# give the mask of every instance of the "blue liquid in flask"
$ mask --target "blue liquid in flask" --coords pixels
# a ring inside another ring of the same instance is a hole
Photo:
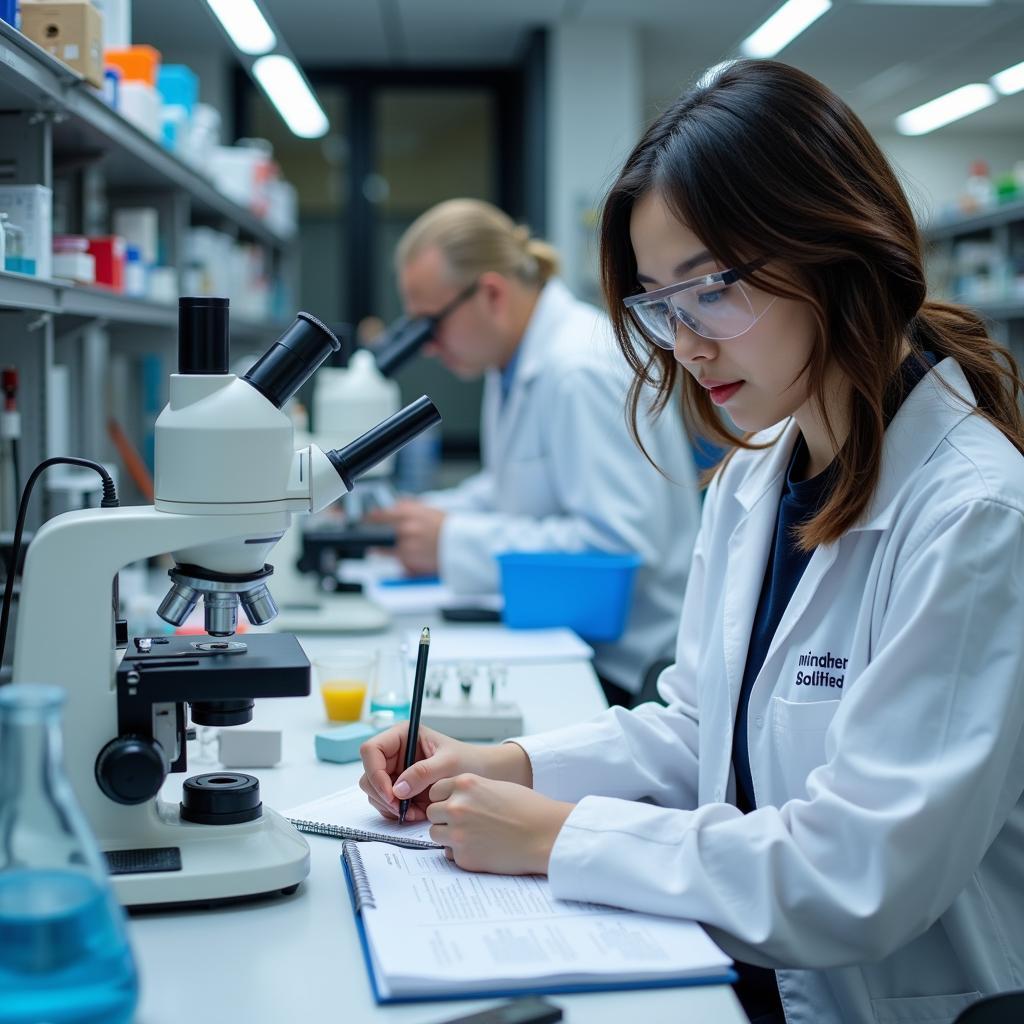
[[[401,721],[409,718],[411,708],[411,704],[409,700],[396,693],[388,693],[373,696],[371,700],[370,707],[371,716],[375,713],[390,713],[394,721]]]
[[[121,913],[104,890],[84,872],[46,870],[14,870],[0,874],[0,1020],[7,1024],[123,1024],[131,1021],[137,998],[137,975],[123,928],[111,915]]]

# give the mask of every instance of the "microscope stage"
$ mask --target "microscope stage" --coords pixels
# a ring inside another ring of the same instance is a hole
[[[310,664],[297,639],[291,634],[247,634],[240,637],[215,637],[206,635],[138,637],[132,639],[117,670],[119,689],[130,673],[138,673],[147,683],[147,688],[158,687],[164,700],[179,700],[305,696],[310,693]]]

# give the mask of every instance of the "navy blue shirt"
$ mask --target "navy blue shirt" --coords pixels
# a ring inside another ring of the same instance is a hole
[[[500,389],[502,408],[506,402],[514,382],[516,370],[521,354],[521,345],[516,349],[508,363],[500,369]]]
[[[736,778],[737,805],[745,814],[756,807],[747,744],[748,705],[752,686],[762,666],[783,614],[814,552],[804,551],[797,546],[795,529],[813,517],[827,501],[838,472],[835,462],[811,479],[803,479],[810,453],[801,433],[798,439],[786,473],[776,525],[756,614],[753,622],[738,706],[733,741],[733,762]],[[933,353],[924,352],[925,365],[913,355],[902,362],[899,375],[885,402],[886,426],[890,422],[904,399],[937,361]]]

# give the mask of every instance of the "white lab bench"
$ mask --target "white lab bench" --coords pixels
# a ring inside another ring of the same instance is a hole
[[[141,1000],[135,1024],[291,1024],[295,1022],[440,1022],[494,1004],[494,1000],[465,1000],[380,1007],[374,1004],[340,861],[341,842],[310,834],[311,873],[292,896],[213,909],[135,914],[131,921],[131,936],[140,972]],[[264,803],[281,811],[356,782],[360,766],[327,764],[314,758],[313,734],[325,725],[320,696],[315,687],[310,697],[258,701],[253,725],[283,729],[283,760],[275,769],[257,769]],[[729,986],[717,985],[641,991],[553,996],[570,1022],[600,1024],[640,1018],[647,1024],[685,1021],[689,1024],[746,1024],[746,1018]],[[606,706],[590,663],[579,661],[515,666],[509,671],[508,696],[521,704],[527,732],[541,731],[588,717]],[[388,636],[302,639],[310,659],[336,645],[378,646],[397,641],[406,628],[424,624],[421,620],[398,623]],[[184,775],[171,776],[163,793],[168,800],[178,797]],[[188,775],[217,769],[215,762],[190,762]]]

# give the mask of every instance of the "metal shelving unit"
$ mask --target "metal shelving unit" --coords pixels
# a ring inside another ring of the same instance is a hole
[[[924,229],[925,238],[930,244],[945,240],[960,238],[989,231],[1014,222],[1024,221],[1024,200],[1018,200],[998,206],[991,210],[965,217],[938,221]]]
[[[993,337],[1010,348],[1019,359],[1024,359],[1024,297],[1019,290],[1019,269],[1024,258],[1024,200],[1016,200],[976,214],[934,224],[923,229],[923,236],[928,248],[931,283],[936,291],[972,308],[988,321]],[[997,258],[1008,268],[1005,281],[998,280],[991,290],[996,296],[1005,288],[1006,298],[974,299],[958,293],[957,279],[963,271],[958,264],[957,245],[971,242],[988,242],[995,247]]]
[[[291,242],[249,211],[221,193],[201,170],[183,161],[107,106],[100,94],[76,72],[0,20],[0,180],[53,187],[56,179],[71,196],[72,222],[94,234],[106,226],[107,211],[126,205],[154,206],[158,211],[168,264],[183,272],[185,236],[190,225],[203,224],[266,248],[272,274],[293,281]],[[53,452],[48,433],[56,393],[51,383],[55,366],[66,366],[71,384],[69,419],[74,454],[112,462],[117,461],[107,439],[106,421],[112,414],[139,441],[152,425],[152,395],[144,402],[140,396],[142,376],[163,382],[172,368],[177,319],[176,306],[132,298],[102,288],[0,272],[0,364],[17,366],[21,380],[19,403],[22,414],[21,460],[23,473]],[[243,346],[261,347],[286,325],[231,316],[232,337]],[[43,506],[41,519],[53,511]]]
[[[178,158],[107,106],[99,94],[78,74],[4,22],[0,21],[0,110],[38,113],[53,120],[53,151],[55,162],[64,159],[100,163],[110,186],[160,190],[177,190],[187,194],[196,213],[233,224],[244,236],[275,248],[285,248],[289,242],[249,211],[219,192],[200,172]]]
[[[64,317],[99,320],[133,326],[149,326],[177,330],[177,311],[176,306],[129,297],[98,287],[82,286],[56,280],[46,280],[14,273],[0,272],[0,311],[30,311]],[[237,337],[260,339],[282,331],[286,324],[264,323],[232,315],[231,330]]]

